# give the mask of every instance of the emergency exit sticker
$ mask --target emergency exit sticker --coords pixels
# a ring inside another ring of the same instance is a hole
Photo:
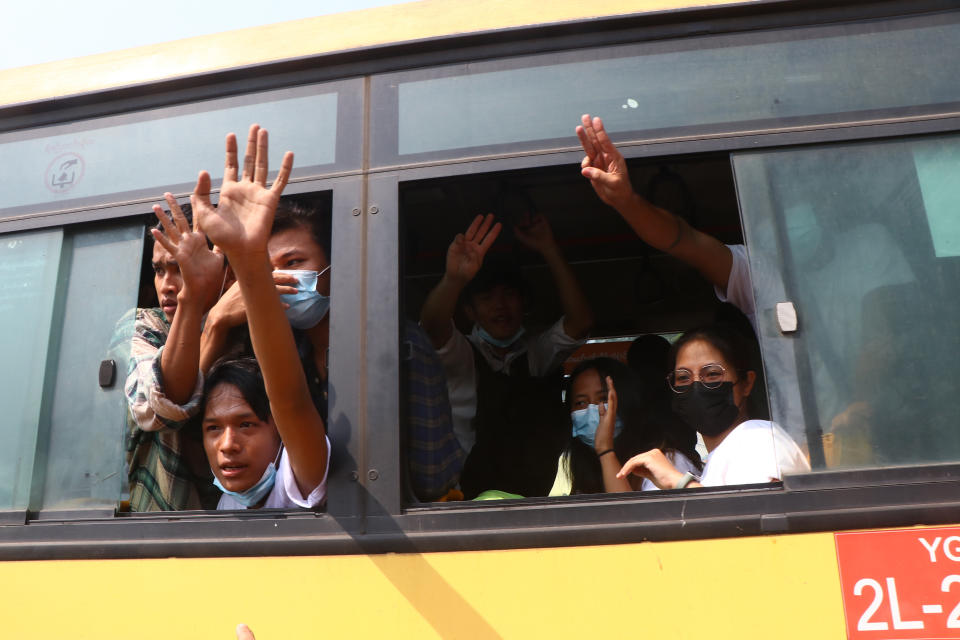
[[[835,534],[835,538],[848,638],[886,640],[960,638],[960,527],[902,530]]]

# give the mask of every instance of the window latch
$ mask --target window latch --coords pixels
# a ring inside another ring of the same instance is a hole
[[[108,388],[113,386],[116,375],[116,364],[114,360],[110,359],[100,361],[98,380],[100,388]]]
[[[777,322],[781,333],[788,334],[796,332],[798,325],[798,320],[795,306],[791,301],[781,302],[776,304],[776,312]]]

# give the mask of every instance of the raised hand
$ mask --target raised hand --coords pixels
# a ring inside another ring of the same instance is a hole
[[[464,234],[458,234],[448,248],[446,263],[446,276],[459,284],[464,285],[474,277],[482,265],[485,255],[498,236],[502,228],[501,222],[494,224],[494,217],[492,213],[485,216],[478,215]]]
[[[576,127],[576,132],[586,156],[581,161],[581,174],[589,179],[593,188],[603,202],[618,209],[629,202],[634,193],[629,177],[625,160],[613,144],[603,127],[602,120],[598,117],[591,118],[589,114],[583,114],[582,125]]]
[[[617,396],[612,377],[606,376],[607,394],[607,398],[606,403],[600,403],[598,408],[599,418],[599,424],[594,439],[594,445],[597,453],[601,453],[610,449],[614,448],[615,425],[618,406]]]
[[[224,293],[209,312],[208,323],[215,325],[219,328],[228,329],[245,324],[247,322],[245,305],[240,290],[239,284],[235,281]],[[273,272],[273,278],[279,295],[297,294],[296,284],[298,280],[292,275]],[[280,302],[286,308],[290,306],[286,303]]]
[[[208,248],[206,236],[198,230],[198,223],[196,213],[191,228],[175,198],[169,193],[165,193],[164,198],[172,215],[172,220],[160,205],[154,205],[153,210],[164,230],[151,229],[154,239],[166,249],[179,266],[183,280],[183,286],[178,297],[182,298],[181,302],[191,300],[206,306],[221,284],[224,273],[224,256]]]
[[[235,261],[240,256],[266,256],[269,237],[277,204],[290,176],[293,164],[293,152],[286,152],[278,175],[271,188],[265,187],[268,171],[268,132],[254,123],[249,130],[242,174],[238,177],[237,139],[233,133],[227,135],[225,168],[218,206],[214,208],[210,202],[211,178],[205,170],[201,172],[191,199],[202,230]]]
[[[521,243],[530,249],[542,254],[558,249],[551,227],[545,216],[538,214],[531,216],[526,216],[519,224],[514,227],[514,234]]]

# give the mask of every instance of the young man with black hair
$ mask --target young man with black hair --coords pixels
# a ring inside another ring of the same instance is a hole
[[[204,377],[198,368],[202,319],[217,300],[227,278],[227,270],[223,254],[209,246],[205,235],[191,225],[189,205],[181,208],[170,193],[165,196],[172,218],[157,204],[153,208],[161,224],[149,231],[153,241],[152,264],[159,307],[137,309],[125,390],[131,419],[126,446],[131,511],[200,509],[202,505],[193,459],[202,467],[202,450],[198,439],[191,441],[184,430],[190,418],[199,411]]]
[[[541,254],[553,275],[565,315],[544,332],[528,336],[523,326],[525,284],[516,265],[498,261],[484,265],[484,258],[503,228],[491,215],[477,216],[464,234],[458,234],[448,249],[444,277],[428,296],[421,313],[421,324],[443,361],[453,413],[454,431],[468,457],[460,483],[468,497],[490,488],[525,495],[545,495],[552,477],[558,452],[552,451],[565,440],[558,373],[564,360],[582,344],[593,322],[593,315],[573,273],[562,254],[544,215],[530,215],[513,230],[520,243]],[[459,332],[452,321],[459,300],[474,327],[469,337]],[[543,475],[534,469],[533,458],[544,460]],[[520,417],[526,408],[532,410],[531,416]],[[536,442],[541,436],[551,442]]]

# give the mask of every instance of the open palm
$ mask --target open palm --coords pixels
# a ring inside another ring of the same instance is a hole
[[[164,246],[174,260],[179,265],[183,279],[183,291],[190,296],[203,296],[221,283],[223,271],[223,256],[209,249],[206,237],[198,228],[196,215],[191,228],[175,198],[169,193],[165,193],[164,197],[170,209],[171,217],[158,205],[154,205],[153,209],[164,231],[153,229],[152,234],[157,242]]]
[[[271,188],[265,187],[268,173],[268,133],[254,124],[250,129],[245,153],[243,171],[238,181],[238,162],[236,137],[233,133],[227,135],[225,171],[218,205],[215,209],[210,202],[210,175],[206,172],[201,172],[191,200],[199,218],[201,227],[211,240],[229,254],[237,253],[250,254],[265,254],[276,208],[293,166],[293,153],[286,152],[278,175]]]
[[[602,201],[609,205],[617,207],[629,200],[633,193],[625,160],[613,144],[605,130],[601,118],[592,118],[586,113],[582,118],[582,125],[576,128],[576,132],[586,155],[581,162],[582,174],[589,179],[595,191]]]
[[[498,236],[503,226],[499,223],[493,224],[494,217],[491,213],[486,216],[478,215],[464,234],[458,234],[448,249],[446,261],[446,271],[447,275],[463,283],[470,281],[477,273],[482,265],[485,255]]]

